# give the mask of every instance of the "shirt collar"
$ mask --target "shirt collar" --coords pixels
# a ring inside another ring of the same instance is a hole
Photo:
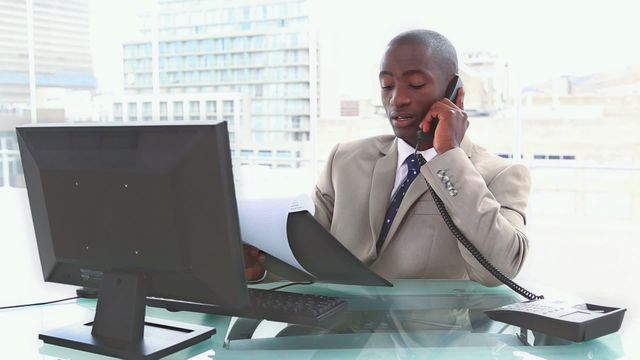
[[[398,170],[403,164],[407,157],[415,152],[415,149],[407,143],[402,139],[398,138],[397,144],[398,154],[398,158],[396,170]],[[433,147],[423,151],[417,151],[428,161],[432,160],[437,154],[437,153]]]

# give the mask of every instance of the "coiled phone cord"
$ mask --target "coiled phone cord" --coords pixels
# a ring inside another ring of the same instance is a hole
[[[511,280],[491,264],[481,253],[460,231],[451,218],[446,209],[443,202],[432,187],[427,181],[427,185],[439,211],[446,224],[452,233],[456,238],[478,261],[486,269],[497,279],[504,284],[522,296],[530,300],[544,299],[544,295],[536,295]]]

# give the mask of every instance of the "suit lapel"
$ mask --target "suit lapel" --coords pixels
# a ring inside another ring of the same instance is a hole
[[[371,230],[373,237],[373,242],[374,249],[382,226],[387,209],[390,203],[390,195],[394,185],[397,162],[397,138],[386,148],[379,149],[383,155],[375,164],[372,177],[372,182],[369,203],[369,211]]]
[[[381,252],[383,252],[390,242],[389,239],[392,239],[395,233],[404,219],[412,205],[428,191],[428,186],[423,175],[419,175],[410,185],[404,198],[403,199],[396,215],[387,235],[387,239],[384,243]],[[473,144],[467,135],[465,136],[461,142],[460,146],[470,159],[473,148]],[[386,206],[385,206],[375,233],[375,239],[377,239],[382,225],[383,218],[389,204],[388,196]],[[396,150],[395,158],[397,158],[397,146],[394,145]],[[386,192],[390,194],[391,188]],[[369,206],[373,205],[372,201]]]
[[[419,174],[410,185],[402,201],[387,235],[387,239],[382,247],[381,252],[383,251],[389,243],[389,239],[392,239],[399,226],[411,207],[428,189],[426,181],[424,180],[424,176]]]

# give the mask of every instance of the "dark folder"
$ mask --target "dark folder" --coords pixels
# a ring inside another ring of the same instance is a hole
[[[271,256],[267,257],[266,267],[272,272],[289,280],[298,281],[309,281],[356,285],[383,286],[393,286],[390,282],[372,271],[348,250],[307,211],[289,213],[287,221],[287,233],[289,244],[294,256],[304,269],[311,273],[313,277],[290,265]]]

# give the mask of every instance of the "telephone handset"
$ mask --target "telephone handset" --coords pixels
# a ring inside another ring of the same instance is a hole
[[[458,75],[454,75],[454,76],[450,81],[445,91],[444,97],[449,99],[451,102],[455,103],[457,94],[459,89],[463,86],[463,82]],[[423,141],[430,138],[432,141],[435,135],[435,131],[437,124],[437,119],[433,120],[429,130],[426,134],[420,130],[417,131],[418,142]]]
[[[437,208],[447,226],[456,239],[470,252],[479,263],[501,282],[528,300],[522,303],[517,303],[486,311],[487,316],[495,320],[541,332],[573,341],[585,341],[615,332],[620,328],[626,309],[606,307],[590,304],[579,304],[570,306],[560,301],[546,302],[543,295],[536,295],[514,282],[493,266],[469,240],[459,230],[448,213],[443,202],[425,178],[429,190],[433,198]],[[458,89],[462,86],[462,82],[457,75],[452,78],[446,89],[445,96],[454,103]],[[415,150],[417,154],[419,143],[429,136],[433,139],[437,123],[437,119],[432,124],[428,133],[417,131],[418,139]]]

